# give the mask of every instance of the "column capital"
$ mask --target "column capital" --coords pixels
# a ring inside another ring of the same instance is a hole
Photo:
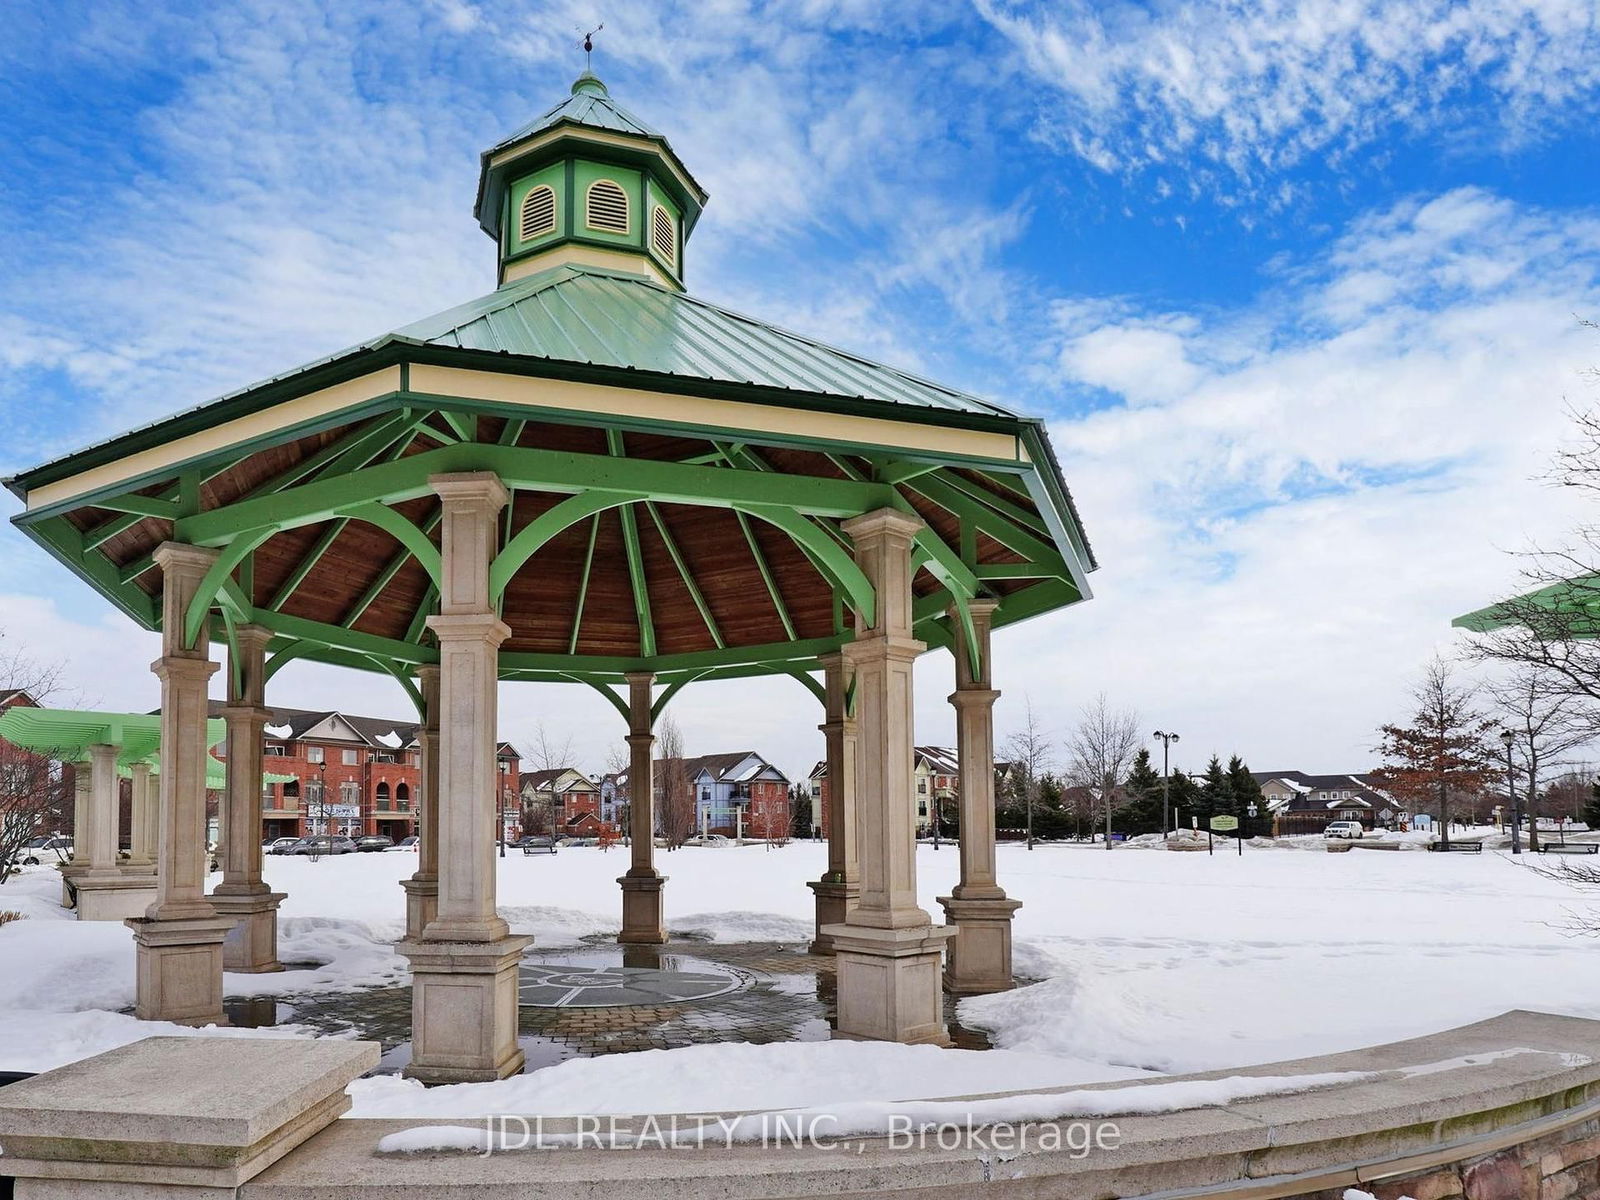
[[[492,472],[462,472],[428,476],[429,488],[448,505],[461,509],[483,509],[498,513],[509,501],[509,494],[500,478]]]
[[[437,685],[440,673],[440,666],[436,663],[423,663],[415,667],[415,674],[420,686],[426,687],[430,685]]]
[[[841,525],[842,531],[854,542],[858,543],[872,537],[897,537],[909,541],[926,526],[921,518],[894,508],[881,508],[846,520]]]
[[[999,691],[975,685],[970,687],[960,687],[948,696],[948,702],[958,709],[991,707],[1003,694]]]
[[[259,624],[248,623],[235,626],[234,636],[241,651],[265,651],[272,638],[276,636],[273,630]]]
[[[153,561],[161,568],[164,581],[186,576],[196,580],[201,579],[220,556],[221,550],[169,541],[159,544],[152,555]]]
[[[497,647],[511,635],[511,630],[500,618],[491,613],[462,613],[458,614],[435,614],[426,619],[426,625],[440,642],[465,642],[482,641]]]
[[[226,703],[219,708],[218,714],[231,724],[264,724],[271,719],[271,709],[265,706],[241,701]]]
[[[651,733],[645,733],[643,734],[629,734],[625,736],[625,740],[630,746],[639,745],[647,747],[652,746],[656,739],[655,735]]]
[[[191,681],[202,682],[207,679],[219,669],[219,664],[206,658],[194,658],[169,655],[156,660],[152,664],[152,672],[163,682],[170,680],[182,682]]]
[[[656,678],[655,671],[630,671],[624,673],[624,679],[631,686],[653,686]]]
[[[892,661],[912,662],[927,649],[926,643],[913,638],[879,633],[868,633],[843,647],[846,657],[858,671],[862,663],[886,658]]]

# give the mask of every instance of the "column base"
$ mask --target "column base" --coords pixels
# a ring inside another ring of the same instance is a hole
[[[56,865],[62,879],[62,896],[61,903],[64,908],[72,909],[76,907],[76,880],[89,870],[86,862],[67,861]]]
[[[1015,986],[1012,970],[1012,917],[1022,902],[1005,898],[1003,890],[998,898],[939,897],[939,902],[946,914],[947,926],[954,931],[943,975],[944,990],[956,995],[976,995],[1008,990]]]
[[[824,926],[845,923],[850,909],[858,898],[860,889],[858,881],[838,881],[824,878],[816,881],[809,881],[806,886],[814,892],[816,912],[815,935],[808,948],[810,953],[820,955],[834,955],[833,938],[823,932]]]
[[[154,877],[157,871],[156,863],[147,859],[130,859],[119,862],[118,868],[123,875],[130,877]]]
[[[943,1021],[941,969],[946,941],[956,932],[948,927],[928,925],[915,928],[879,929],[847,923],[826,926],[821,932],[832,939],[837,963],[836,1039],[880,1040],[914,1044],[947,1045],[951,1042]]]
[[[510,935],[493,942],[450,942],[407,940],[396,944],[395,951],[409,959],[413,977],[412,1060],[403,1073],[426,1084],[495,1081],[522,1071],[525,1057],[517,1042],[518,1006],[517,967],[532,936]]]
[[[267,891],[223,892],[220,886],[209,898],[219,917],[230,918],[236,922],[223,942],[223,966],[225,970],[244,973],[265,973],[285,970],[277,955],[277,911],[286,894]]]
[[[652,871],[649,875],[629,873],[617,879],[622,891],[623,925],[617,941],[622,944],[665,944],[668,940],[664,925],[662,891],[667,878]]]
[[[137,955],[135,1016],[142,1020],[160,1020],[189,1025],[226,1024],[222,1004],[223,941],[235,923],[230,919],[212,916],[175,919],[132,918],[124,922],[133,932]]]
[[[438,916],[438,877],[426,878],[415,875],[399,881],[406,894],[406,929],[405,940],[410,941],[420,940],[425,929]]]
[[[121,921],[141,916],[156,899],[156,882],[154,876],[127,876],[118,871],[104,876],[86,872],[75,877],[72,882],[75,891],[77,912],[79,921]]]

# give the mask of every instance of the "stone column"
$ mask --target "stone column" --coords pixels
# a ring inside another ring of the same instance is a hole
[[[423,700],[422,720],[417,735],[420,756],[419,785],[415,799],[418,836],[418,869],[411,877],[401,881],[407,896],[407,941],[420,939],[426,926],[436,918],[438,910],[438,869],[437,806],[439,763],[439,666],[427,663],[417,669],[417,680]]]
[[[155,867],[158,818],[155,790],[152,786],[150,765],[144,761],[130,764],[130,858],[125,866],[129,873],[154,875]]]
[[[75,851],[82,848],[84,867],[73,879],[79,920],[124,920],[143,911],[153,897],[152,879],[148,874],[137,876],[124,873],[119,867],[119,792],[117,770],[118,747],[107,743],[89,746],[87,823],[81,841],[75,840]]]
[[[497,616],[489,595],[489,568],[498,545],[497,516],[509,501],[504,485],[490,472],[433,476],[428,482],[443,503],[441,612],[427,620],[439,643],[439,759],[436,813],[438,909],[420,936],[397,943],[396,950],[410,959],[413,975],[413,1057],[405,1073],[426,1083],[487,1081],[519,1073],[525,1058],[517,1043],[517,965],[531,937],[511,935],[495,909],[495,828],[498,782],[496,759],[498,648],[511,631]]]
[[[653,766],[653,737],[652,691],[654,673],[634,672],[625,675],[629,688],[629,731],[630,765],[629,772],[631,865],[629,871],[618,879],[623,899],[623,924],[618,939],[622,944],[659,945],[668,940],[665,932],[662,889],[667,878],[659,874],[653,863],[655,816]]]
[[[1001,693],[991,689],[990,631],[997,600],[975,599],[969,603],[973,634],[970,639],[957,611],[950,612],[955,635],[956,691],[948,698],[956,711],[960,793],[960,881],[949,896],[939,898],[948,925],[957,930],[947,958],[944,979],[945,990],[962,995],[1007,990],[1013,986],[1011,929],[1012,917],[1020,902],[1009,899],[996,881],[993,706]],[[978,660],[976,671],[972,663],[974,649]]]
[[[818,728],[825,734],[825,778],[828,833],[828,869],[821,879],[806,884],[815,894],[816,932],[809,951],[816,954],[833,954],[833,938],[822,931],[826,925],[844,923],[859,894],[859,871],[856,822],[856,721],[848,706],[849,668],[843,653],[820,656],[825,682],[825,722]]]
[[[222,709],[226,724],[226,787],[223,804],[223,878],[211,894],[212,903],[219,915],[233,918],[237,922],[224,943],[224,966],[226,970],[257,973],[283,970],[277,955],[277,910],[285,894],[273,892],[262,879],[261,814],[263,763],[263,731],[271,716],[265,705],[265,652],[273,633],[260,625],[239,625],[234,634],[238,661],[230,675],[228,704]]]
[[[218,916],[204,893],[206,838],[207,681],[216,668],[203,630],[192,648],[184,643],[185,613],[203,578],[218,556],[218,551],[169,542],[158,547],[153,556],[163,575],[162,656],[151,666],[161,683],[159,803],[156,897],[142,918],[130,919],[137,951],[137,1018],[192,1024],[222,1023],[222,943],[234,920]]]
[[[75,908],[77,904],[76,879],[88,870],[88,845],[90,840],[91,804],[91,771],[89,759],[72,764],[74,791],[73,849],[70,858],[58,866],[62,879],[62,903],[64,907]]]
[[[860,870],[860,895],[843,923],[826,926],[822,932],[833,939],[838,975],[837,1037],[948,1044],[940,983],[944,944],[954,931],[934,924],[916,900],[912,663],[925,646],[912,637],[911,543],[923,524],[916,516],[884,508],[844,522],[843,529],[854,543],[856,560],[876,591],[876,621],[869,629],[858,612],[856,638],[843,649],[855,677],[858,727],[856,821]]]

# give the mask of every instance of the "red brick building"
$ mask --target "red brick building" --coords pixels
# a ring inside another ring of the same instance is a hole
[[[416,738],[418,724],[338,713],[273,707],[263,738],[264,766],[266,773],[295,776],[290,782],[263,785],[262,839],[328,833],[349,835],[384,834],[398,840],[415,834],[420,773],[420,751]],[[500,804],[511,837],[516,837],[520,766],[519,755],[509,743],[499,743],[498,760],[502,781]],[[212,701],[213,715],[220,715],[221,701]]]

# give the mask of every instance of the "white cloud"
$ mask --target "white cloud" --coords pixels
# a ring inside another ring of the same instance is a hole
[[[1271,200],[1267,179],[1313,157],[1338,163],[1391,130],[1482,136],[1487,128],[1508,144],[1529,140],[1592,115],[1600,88],[1600,40],[1592,0],[1332,0],[1314,4],[1275,0],[1243,5],[1224,0],[1166,0],[1149,7],[1073,0],[1048,6],[1012,0],[976,0],[977,9],[1016,46],[1028,74],[1051,90],[1041,102],[1040,133],[1103,171],[1183,165],[1208,187],[1259,186],[1260,199]]]

